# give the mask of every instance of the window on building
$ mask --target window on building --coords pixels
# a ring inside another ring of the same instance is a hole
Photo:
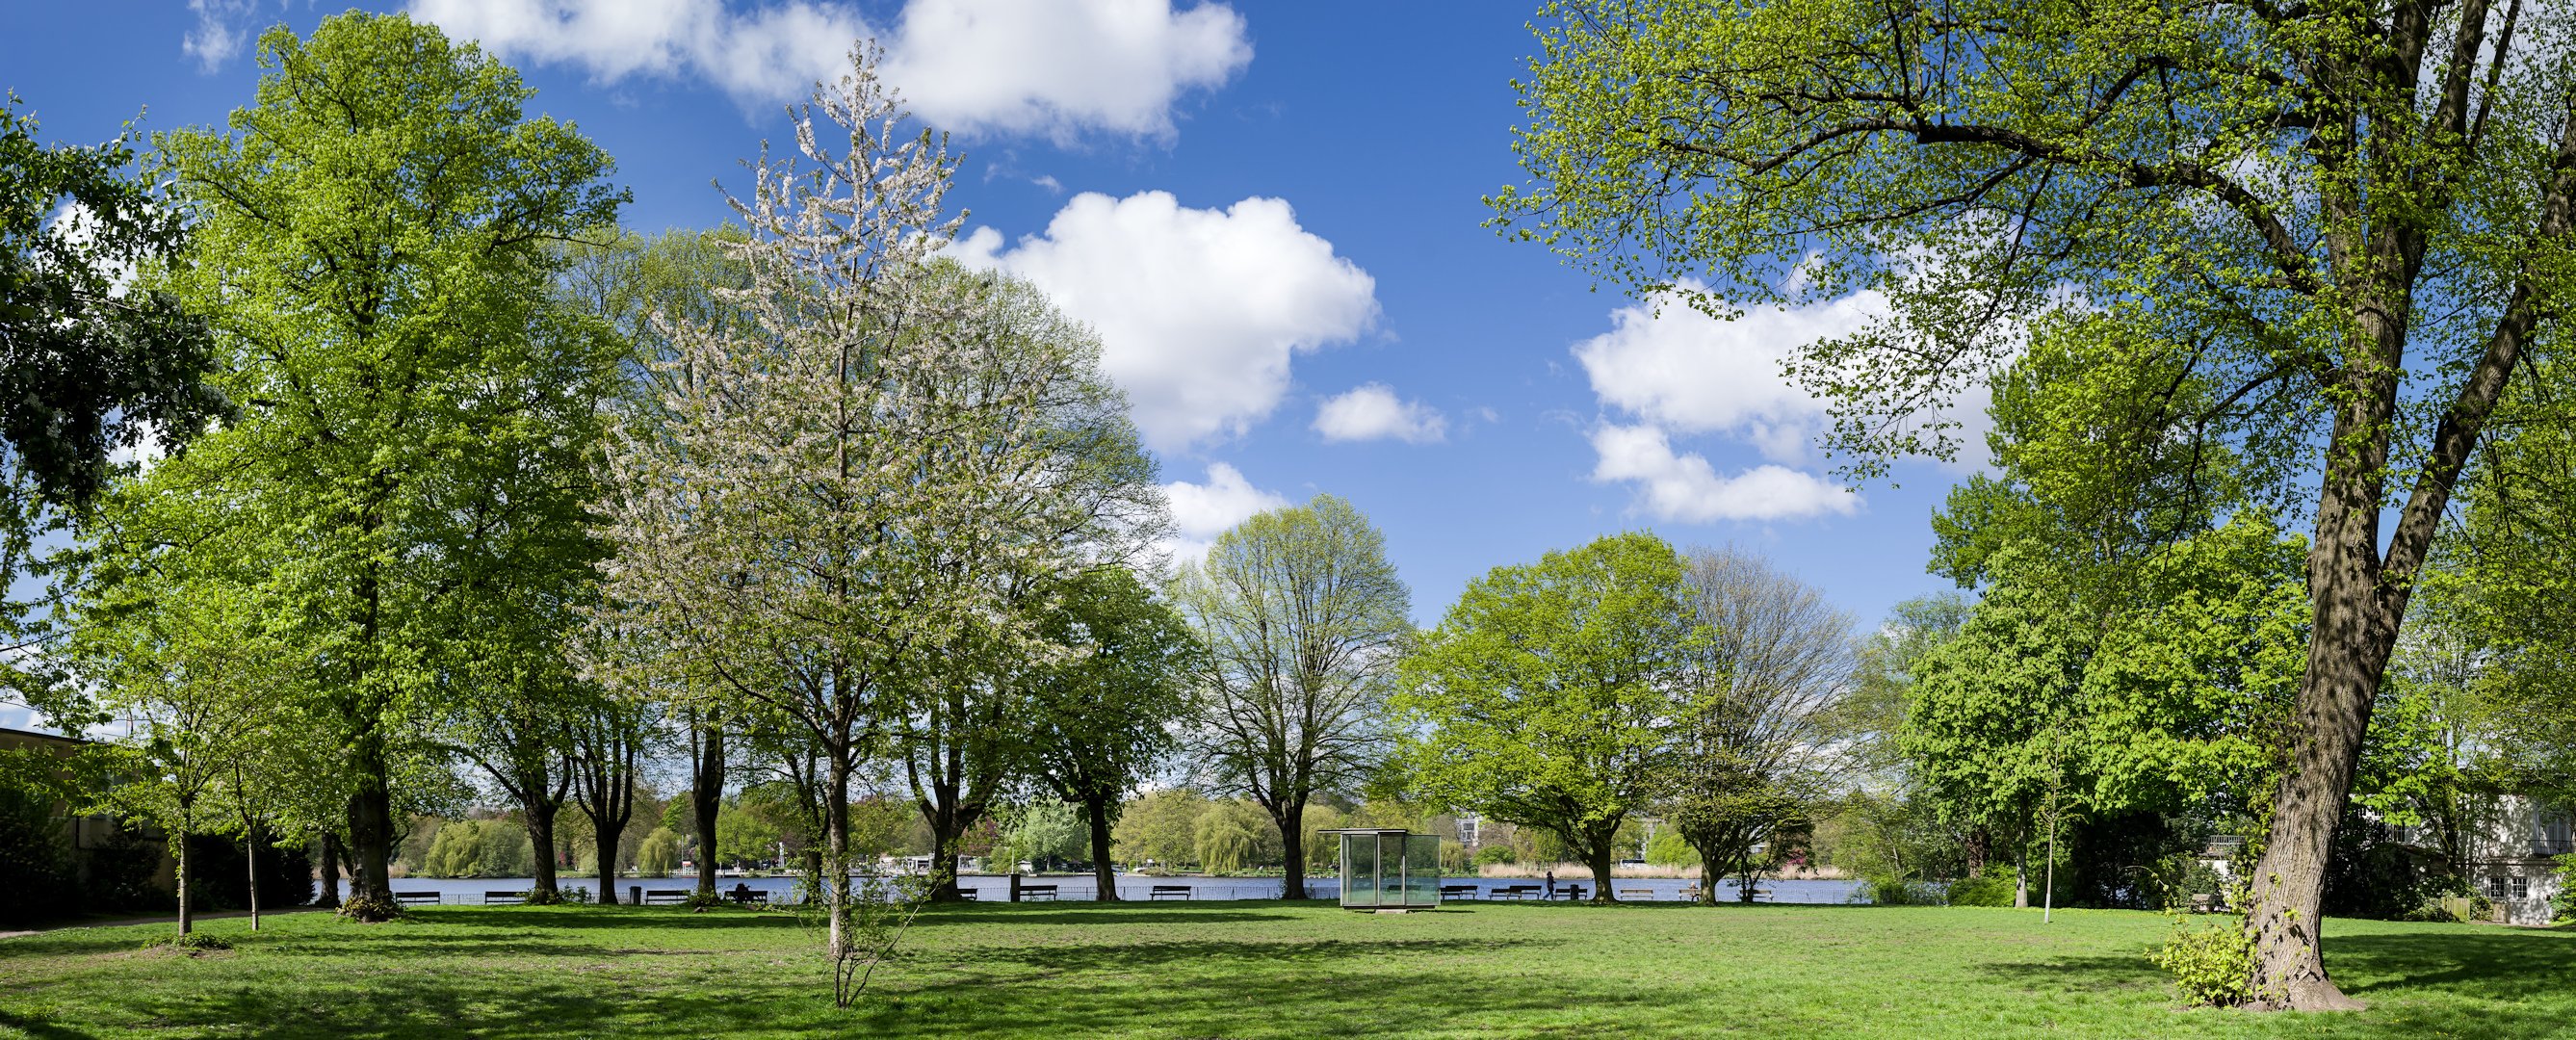
[[[2576,815],[2565,812],[2542,812],[2536,817],[2533,852],[2537,855],[2562,855],[2576,852]]]

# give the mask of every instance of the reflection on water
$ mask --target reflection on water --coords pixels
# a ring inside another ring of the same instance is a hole
[[[1194,900],[1278,899],[1284,883],[1278,878],[1223,878],[1120,875],[1116,883],[1121,900],[1149,901],[1155,887],[1185,886]],[[484,902],[487,893],[524,892],[534,884],[532,879],[456,879],[398,878],[393,885],[396,892],[436,892],[444,904],[472,905]],[[1759,888],[1761,902],[1836,904],[1853,902],[1860,883],[1846,880],[1795,880],[1764,883]],[[1623,901],[1678,902],[1697,882],[1684,879],[1621,879],[1614,879],[1613,892]],[[1088,901],[1095,895],[1096,881],[1088,876],[1023,876],[1022,887],[1053,885],[1057,900]],[[625,903],[636,890],[648,892],[691,891],[697,882],[694,875],[665,878],[617,878],[615,883],[620,901]],[[794,879],[720,877],[719,891],[730,892],[739,884],[766,895],[773,902],[793,899]],[[1006,876],[969,875],[959,878],[960,888],[975,892],[979,901],[1007,900],[1009,884]],[[1544,880],[1516,878],[1443,878],[1443,886],[1473,885],[1482,899],[1499,887],[1533,885],[1545,888]],[[1318,899],[1338,898],[1338,885],[1332,878],[1308,879],[1309,895]],[[559,887],[599,891],[596,878],[561,878]],[[1560,897],[1569,885],[1581,885],[1590,896],[1589,876],[1557,878]],[[1739,895],[1733,883],[1719,882],[1716,896],[1721,901],[1732,901]]]

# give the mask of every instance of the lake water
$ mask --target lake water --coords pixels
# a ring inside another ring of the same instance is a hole
[[[1144,902],[1154,886],[1186,885],[1196,900],[1277,899],[1283,894],[1280,878],[1221,878],[1121,875],[1117,881],[1119,898]],[[487,892],[523,892],[534,884],[532,879],[457,879],[397,878],[392,885],[397,892],[437,892],[443,904],[479,905]],[[1769,902],[1835,904],[1853,902],[1860,883],[1847,880],[1795,880],[1766,883],[1761,887]],[[1623,900],[1677,901],[1694,880],[1668,879],[1617,879],[1613,884]],[[1055,884],[1059,900],[1091,900],[1097,886],[1092,876],[1023,876],[1023,886]],[[632,890],[693,890],[696,878],[692,875],[657,879],[618,878],[616,882],[620,901],[625,902]],[[777,901],[787,900],[793,891],[793,878],[725,878],[718,879],[723,892],[743,883]],[[1000,901],[1008,898],[1007,876],[968,875],[959,877],[959,887],[974,891],[980,901]],[[1492,878],[1443,878],[1443,885],[1475,884],[1481,897],[1497,887],[1545,883],[1536,879]],[[1336,879],[1310,878],[1307,885],[1315,898],[1338,897]],[[564,878],[560,886],[597,891],[597,878]],[[1737,892],[1731,883],[1719,882],[1718,899],[1733,900]],[[1558,877],[1560,892],[1569,882],[1590,886],[1589,876]],[[1645,897],[1626,894],[1628,890],[1645,890]]]

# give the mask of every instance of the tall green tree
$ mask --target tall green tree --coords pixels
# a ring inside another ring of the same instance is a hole
[[[85,507],[107,484],[116,452],[145,447],[174,448],[226,410],[223,395],[204,380],[218,359],[204,323],[160,284],[133,282],[137,267],[182,263],[187,221],[147,181],[131,176],[137,135],[131,123],[109,141],[94,145],[45,145],[35,118],[12,93],[0,109],[0,476],[7,480],[10,516],[21,539],[40,505]]]
[[[2034,319],[2055,311],[2119,322],[2133,341],[2174,343],[2213,395],[2181,430],[2195,440],[2278,461],[2281,495],[2315,518],[2305,563],[2313,633],[2246,928],[2258,948],[2247,990],[2260,1005],[2313,1010],[2354,1006],[2328,979],[2317,932],[2327,860],[2409,598],[2458,481],[2507,386],[2552,354],[2569,293],[2576,200],[2576,121],[2567,118],[2563,24],[2525,5],[2459,2],[2082,6],[1975,0],[1894,10],[1814,0],[1713,7],[1676,0],[1569,0],[1547,6],[1515,148],[1532,181],[1495,197],[1500,220],[1601,276],[1642,294],[1674,291],[1714,314],[1876,291],[1883,316],[1858,332],[1800,346],[1788,368],[1836,407],[1834,443],[1867,476],[1901,453],[1952,448],[1950,401],[2003,366]]]
[[[1356,791],[1388,749],[1385,710],[1404,642],[1411,636],[1408,590],[1385,555],[1383,535],[1354,506],[1332,495],[1318,495],[1306,505],[1264,511],[1220,535],[1205,560],[1184,563],[1171,596],[1206,648],[1194,712],[1196,753],[1219,789],[1246,794],[1268,812],[1287,846],[1284,898],[1306,898],[1302,816],[1309,801]]]
[[[259,44],[263,75],[253,106],[234,111],[227,128],[160,134],[157,164],[194,233],[187,265],[168,274],[169,291],[211,323],[227,370],[218,384],[244,411],[186,455],[155,466],[146,480],[156,493],[194,498],[234,529],[256,535],[242,549],[268,569],[246,590],[304,675],[295,686],[340,753],[332,771],[349,782],[348,823],[357,913],[390,912],[397,773],[406,761],[434,754],[438,653],[456,634],[451,603],[476,570],[509,564],[487,552],[494,523],[549,523],[576,528],[588,490],[574,459],[617,353],[597,321],[559,308],[546,290],[560,261],[546,244],[609,223],[624,194],[604,183],[611,161],[568,125],[523,112],[531,92],[507,66],[404,17],[350,14],[329,18],[307,40],[273,29]]]
[[[1097,900],[1116,900],[1113,833],[1127,794],[1149,779],[1178,748],[1178,730],[1190,705],[1190,682],[1200,666],[1199,648],[1184,619],[1125,568],[1100,568],[1082,574],[1062,594],[1043,622],[1049,640],[1077,651],[1077,656],[1031,680],[1032,769],[1038,781],[1057,796],[1080,807],[1095,873]]]
[[[1402,760],[1410,780],[1434,800],[1504,822],[1549,830],[1578,852],[1595,876],[1595,902],[1613,902],[1612,865],[1619,857],[1615,837],[1628,816],[1648,806],[1673,776],[1680,744],[1673,737],[1693,712],[1692,656],[1709,637],[1689,603],[1685,562],[1675,549],[1650,533],[1607,536],[1575,549],[1549,553],[1535,564],[1502,566],[1471,583],[1437,628],[1425,634],[1402,662],[1402,691],[1393,704],[1409,733]]]

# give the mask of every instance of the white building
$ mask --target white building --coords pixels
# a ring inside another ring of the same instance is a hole
[[[2576,853],[2576,813],[2517,795],[2499,798],[2487,825],[2468,840],[2471,881],[2496,906],[2498,919],[2512,924],[2547,925],[2552,920],[2551,900],[2557,891],[2556,857]]]

